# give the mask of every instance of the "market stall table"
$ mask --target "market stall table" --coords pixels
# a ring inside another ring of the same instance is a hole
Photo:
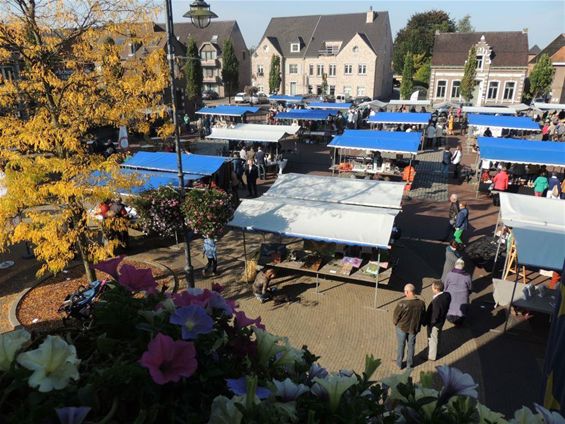
[[[297,238],[362,247],[376,248],[378,252],[375,280],[375,293],[374,306],[376,307],[380,267],[380,249],[390,250],[390,239],[395,217],[400,211],[403,188],[403,184],[358,180],[345,180],[328,177],[294,174],[288,174],[278,179],[268,193],[257,199],[244,200],[237,209],[229,225],[243,230],[244,244],[244,254],[247,262],[245,231],[267,232]]]

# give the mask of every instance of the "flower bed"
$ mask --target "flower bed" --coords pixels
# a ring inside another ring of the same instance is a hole
[[[33,339],[25,329],[0,335],[0,422],[34,423],[39,422],[80,424],[84,422],[141,423],[180,422],[219,424],[224,423],[425,423],[490,424],[507,422],[502,415],[491,411],[477,402],[477,386],[469,375],[448,366],[437,366],[437,373],[420,373],[420,384],[414,384],[409,370],[378,382],[371,379],[381,362],[371,356],[366,357],[364,370],[357,372],[346,370],[331,374],[317,363],[318,358],[305,347],[298,349],[290,346],[287,339],[268,333],[259,318],[251,319],[232,302],[221,295],[222,287],[214,286],[213,290],[191,289],[173,295],[157,291],[157,283],[142,270],[117,273],[120,257],[98,266],[114,279],[103,293],[95,311],[94,321],[88,330],[65,333],[61,330],[44,338]],[[512,423],[561,423],[563,418],[536,405],[537,414],[526,407],[517,411]]]
[[[67,272],[47,278],[27,292],[18,303],[16,314],[18,320],[24,327],[38,331],[49,331],[62,326],[62,314],[58,312],[58,308],[63,302],[68,294],[75,292],[80,287],[88,284],[84,274],[84,269],[80,266],[71,267]],[[138,269],[150,269],[160,286],[167,286],[172,287],[173,283],[170,273],[164,270],[148,264],[127,258],[124,262]],[[97,269],[96,276],[99,280],[111,277],[106,273]]]

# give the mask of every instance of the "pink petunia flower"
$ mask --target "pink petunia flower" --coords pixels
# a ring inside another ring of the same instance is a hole
[[[149,293],[156,293],[157,284],[150,269],[138,269],[130,265],[124,264],[121,269],[119,284],[133,292],[145,291]]]
[[[201,306],[205,308],[207,305],[212,293],[206,289],[199,293],[192,293],[188,291],[184,291],[173,295],[173,300],[174,304],[178,307],[183,307],[193,305],[193,304]]]
[[[170,337],[159,332],[154,339],[148,345],[148,350],[144,352],[139,362],[143,367],[147,368],[154,382],[161,385],[171,382],[178,382],[183,377],[187,378],[194,374],[197,368],[196,350],[192,342],[182,341],[175,341]]]

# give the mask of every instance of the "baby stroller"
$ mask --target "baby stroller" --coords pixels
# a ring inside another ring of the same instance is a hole
[[[58,310],[59,313],[63,313],[67,314],[63,318],[63,323],[66,324],[69,319],[74,318],[84,323],[88,326],[92,318],[93,307],[94,300],[100,296],[106,286],[107,280],[99,281],[97,280],[89,283],[88,287],[80,286],[78,290],[66,296],[65,300]]]

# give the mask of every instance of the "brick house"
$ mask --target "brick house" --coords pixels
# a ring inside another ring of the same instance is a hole
[[[477,58],[476,85],[472,100],[473,104],[477,106],[494,105],[509,105],[521,102],[528,66],[528,34],[524,31],[516,32],[484,32],[462,33],[436,33],[435,38],[431,66],[431,73],[428,96],[432,102],[455,101],[462,100],[460,93],[460,84],[463,77],[465,64],[471,47],[475,46]]]
[[[533,58],[529,61],[529,70],[531,71],[541,54],[548,54],[555,69],[555,73],[551,87],[550,98],[550,103],[557,103],[561,104],[565,103],[565,32],[557,36],[549,45],[542,50]]]
[[[324,75],[327,82],[327,94],[333,95],[360,96],[389,99],[392,91],[392,71],[391,67],[392,39],[388,12],[377,12],[370,10],[366,13],[334,15],[322,15],[272,18],[252,58],[252,84],[265,93],[269,92],[269,75],[272,55],[280,56],[282,80],[279,94],[313,94],[322,95]]]
[[[189,22],[177,23],[174,24],[174,31],[177,38],[185,47],[186,50],[189,37],[193,37],[197,44],[202,61],[203,73],[203,89],[216,91],[223,98],[226,94],[221,74],[222,66],[222,49],[225,41],[229,39],[233,44],[235,54],[239,62],[239,86],[233,91],[241,91],[250,81],[250,55],[238,25],[236,21],[212,21],[207,28],[201,29]]]

